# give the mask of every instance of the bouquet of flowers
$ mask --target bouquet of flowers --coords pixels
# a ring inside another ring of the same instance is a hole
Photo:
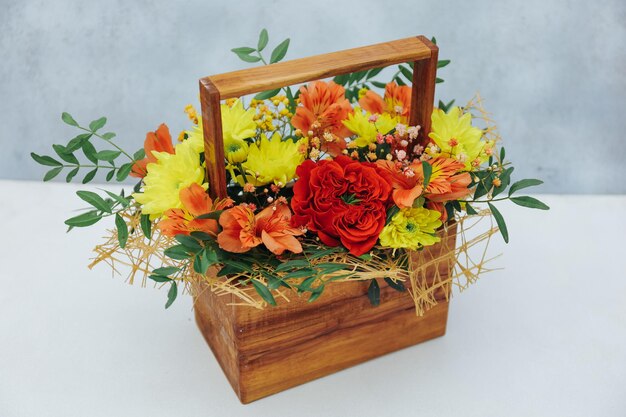
[[[441,241],[443,232],[459,233],[467,219],[494,218],[497,225],[471,242],[485,240],[498,230],[508,242],[506,223],[494,203],[507,199],[523,207],[549,209],[533,197],[516,195],[519,190],[543,183],[535,179],[511,180],[513,169],[499,143],[499,137],[478,96],[463,108],[441,102],[432,114],[431,131],[426,135],[410,124],[412,65],[400,64],[388,83],[379,80],[381,69],[357,72],[293,87],[263,92],[251,98],[228,99],[221,106],[228,197],[218,199],[209,197],[202,118],[191,105],[184,109],[191,122],[188,129],[179,133],[175,144],[165,123],[147,133],[143,149],[128,153],[117,144],[114,132],[103,132],[107,120],[103,117],[83,126],[67,113],[62,113],[62,121],[82,131],[65,145],[52,145],[57,157],[31,154],[35,161],[50,168],[43,180],[48,181],[67,169],[68,183],[82,170],[88,169],[82,184],[92,181],[98,172],[106,172],[106,180],[126,181],[128,176],[138,179],[132,192],[76,192],[91,208],[65,222],[70,228],[91,226],[105,217],[112,217],[115,225],[105,243],[97,246],[94,264],[105,260],[116,271],[119,263],[130,266],[130,282],[137,274],[169,287],[167,307],[176,299],[180,284],[192,292],[195,284],[206,283],[212,291],[235,293],[243,303],[261,308],[292,292],[313,301],[321,296],[325,287],[337,281],[370,280],[368,295],[373,305],[379,304],[379,286],[383,281],[398,291],[407,291],[405,281],[411,277],[413,255]],[[262,30],[256,46],[232,49],[245,62],[272,64],[285,58],[290,39],[281,42],[266,60],[267,30]],[[459,272],[471,282],[483,269],[483,260]],[[437,256],[447,259],[466,251],[472,243],[464,241],[460,249],[451,248]],[[442,59],[437,67],[444,67],[451,61]],[[97,141],[107,146],[97,150]],[[80,152],[87,162],[79,161]]]

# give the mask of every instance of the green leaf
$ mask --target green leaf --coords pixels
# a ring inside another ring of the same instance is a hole
[[[239,58],[245,62],[251,63],[255,63],[261,61],[261,58],[257,56],[250,55],[245,53],[236,53]]]
[[[106,117],[102,117],[100,118],[92,121],[89,125],[89,129],[93,132],[95,132],[101,128],[105,125],[107,121]]]
[[[380,288],[378,284],[376,279],[372,279],[368,288],[368,297],[372,306],[378,306],[380,303]]]
[[[110,140],[114,138],[116,135],[116,134],[112,132],[108,132],[103,134],[102,133],[101,137],[106,140]]]
[[[405,86],[406,84],[399,76],[395,76],[394,79],[399,86]]]
[[[437,83],[435,84],[442,83],[444,82],[444,79],[439,78],[438,76],[435,81]]]
[[[359,71],[351,73],[350,77],[349,84],[357,83],[360,81],[367,75],[368,71]],[[358,91],[357,89],[357,93],[358,95]]]
[[[543,181],[542,181],[538,179],[523,179],[521,180],[516,182],[510,187],[508,195],[510,196],[517,191],[526,188],[543,184]]]
[[[188,250],[182,245],[174,245],[164,250],[164,254],[169,257],[176,260],[187,260],[194,254],[190,254]]]
[[[204,253],[206,252],[202,251],[196,255],[194,259],[193,266],[194,271],[199,274],[205,274],[209,266],[207,262],[205,260]]]
[[[302,269],[298,269],[292,272],[287,273],[283,278],[285,279],[298,278],[306,278],[311,276],[315,274],[317,272],[310,268],[304,268]]]
[[[96,174],[97,174],[98,168],[95,168],[87,173],[82,181],[82,184],[86,184],[93,180]]]
[[[350,269],[350,267],[351,266],[340,263],[333,263],[331,262],[327,263],[320,263],[314,266],[320,270],[320,274],[330,274],[341,270]]]
[[[505,149],[503,146],[500,150],[500,163],[503,163],[505,158]]]
[[[412,82],[413,76],[413,74],[411,70],[403,65],[400,65],[398,66],[400,71],[404,77],[406,77],[409,82]]]
[[[290,40],[291,39],[287,38],[276,47],[272,52],[270,60],[270,64],[278,62],[284,58],[287,52],[289,46]]]
[[[426,189],[430,181],[432,174],[432,165],[426,161],[422,161],[422,165],[424,178],[424,183],[423,188]]]
[[[403,282],[401,281],[395,281],[388,277],[383,278],[387,284],[391,287],[397,291],[401,292],[405,292],[406,291],[406,287],[405,287]]]
[[[92,225],[99,221],[103,217],[95,211],[90,211],[66,220],[64,223],[69,226],[76,227],[84,227]]]
[[[375,86],[375,87],[382,88],[386,88],[386,84],[382,82],[376,81],[371,81],[371,84]]]
[[[84,142],[89,140],[92,135],[90,134],[92,133],[83,133],[85,134],[80,134],[78,135],[74,138],[69,141],[65,148],[67,153],[72,153],[79,149],[83,146]]]
[[[399,206],[393,205],[387,210],[386,223],[387,225],[391,220],[400,210]]]
[[[224,210],[218,210],[198,216],[197,215],[196,219],[209,219],[218,220]]]
[[[190,236],[202,241],[206,241],[215,240],[215,237],[207,233],[199,231],[191,231]]]
[[[256,291],[264,300],[270,304],[275,306],[276,304],[275,300],[271,292],[264,284],[259,281],[255,279],[252,279],[251,282],[253,286]]]
[[[512,173],[514,169],[514,167],[510,167],[506,169],[500,174],[499,178],[501,182],[500,186],[496,187],[493,188],[493,191],[492,196],[495,197],[505,190],[509,185],[510,183],[510,178]]]
[[[267,46],[269,39],[268,33],[266,29],[262,29],[259,35],[259,37],[257,45],[257,49],[259,52],[261,51]]]
[[[102,197],[95,193],[90,191],[77,191],[76,194],[84,201],[88,203],[97,209],[104,212],[112,213],[112,209],[111,205],[102,198]]]
[[[309,261],[305,260],[297,259],[296,260],[292,260],[282,263],[275,268],[275,272],[280,272],[298,268],[309,267],[310,265]]]
[[[237,54],[241,53],[248,54],[255,52],[255,49],[251,47],[239,47],[231,49],[231,51]]]
[[[53,144],[53,148],[59,157],[65,161],[70,163],[73,164],[79,164],[79,162],[75,156],[71,153],[67,152],[65,147],[61,145],[57,144]]]
[[[316,276],[310,276],[301,282],[301,283],[298,287],[299,291],[307,291],[311,290],[311,285],[319,278]]]
[[[253,97],[258,100],[263,100],[268,99],[275,96],[280,92],[280,88],[277,89],[260,92]]]
[[[492,203],[488,203],[488,205],[495,219],[504,240],[507,244],[509,241],[508,231],[506,225],[506,224],[502,215],[501,214]]]
[[[116,212],[115,219],[115,224],[117,229],[118,239],[119,244],[121,249],[125,248],[128,238],[128,229],[126,223],[120,214]]]
[[[171,266],[167,266],[169,267],[161,267],[154,270],[152,272],[157,275],[166,276],[172,275],[180,270],[180,268]]]
[[[337,84],[344,86],[346,85],[350,78],[350,74],[340,74],[342,75],[335,76],[333,79],[333,81]]]
[[[114,176],[115,172],[115,169],[110,169],[112,170],[108,172],[105,178],[107,182],[111,181]]]
[[[431,42],[436,45],[437,43],[436,38],[434,36],[431,38]]]
[[[477,212],[470,204],[466,203],[465,208],[468,215],[474,215],[478,214]]]
[[[97,152],[95,148],[91,142],[87,141],[85,141],[82,145],[82,150],[86,158],[88,159],[95,164],[97,164],[98,163]]]
[[[134,163],[130,161],[130,163],[123,164],[118,170],[116,176],[116,180],[121,182],[127,178],[131,171]]]
[[[66,177],[66,182],[71,182],[72,180],[77,174],[78,173],[80,168],[78,167],[76,167],[69,172]]]
[[[319,298],[322,295],[324,287],[324,283],[319,286],[311,291],[311,295],[309,299],[308,298],[308,302],[313,302]]]
[[[439,60],[437,64],[437,68],[442,68],[448,65],[451,61],[449,60]]]
[[[544,210],[550,210],[549,206],[537,199],[529,196],[521,196],[519,197],[510,197],[510,200],[514,203],[520,206],[537,209]]]
[[[118,195],[107,190],[104,190],[111,198],[117,202],[123,206],[121,207],[127,208],[130,203],[129,199],[120,195]]]
[[[63,165],[62,163],[56,160],[49,156],[41,156],[35,153],[31,152],[31,157],[38,163],[45,166],[59,166]]]
[[[48,171],[45,175],[43,179],[44,182],[48,181],[54,178],[62,171],[63,167],[57,167]]]
[[[111,162],[115,160],[121,153],[120,151],[107,150],[103,150],[96,153],[95,156],[98,160],[101,160]]]
[[[175,236],[175,238],[178,242],[184,246],[190,251],[195,253],[200,251],[203,248],[201,244],[195,238],[185,235],[180,234]]]
[[[177,297],[177,286],[176,282],[172,281],[170,289],[168,292],[168,300],[165,306],[166,309],[170,307],[173,303]]]
[[[140,149],[134,153],[133,158],[136,162],[137,161],[144,159],[146,157],[145,150],[144,148]]]
[[[376,68],[372,69],[367,72],[366,79],[368,80],[379,74],[384,68],[385,67],[380,67],[382,68]]]
[[[69,113],[65,112],[63,112],[61,116],[63,122],[64,122],[69,125],[78,127],[78,124]]]
[[[172,281],[172,279],[171,279],[166,276],[164,276],[156,274],[153,274],[148,277],[156,282],[160,283]]]
[[[150,220],[149,215],[143,215],[142,213],[140,220],[140,224],[142,231],[147,238],[151,240],[151,229],[152,223]]]

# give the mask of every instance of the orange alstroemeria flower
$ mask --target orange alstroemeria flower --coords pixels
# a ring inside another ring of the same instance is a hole
[[[282,201],[267,207],[256,215],[249,206],[239,205],[223,212],[218,221],[223,228],[216,239],[220,247],[228,252],[241,253],[246,252],[262,243],[274,254],[280,255],[286,250],[296,253],[302,253],[302,247],[296,236],[302,235],[304,231],[298,228],[294,228],[290,224],[292,214],[287,204]]]
[[[164,235],[172,237],[179,234],[189,235],[192,231],[198,231],[206,233],[217,238],[218,228],[218,224],[216,220],[212,219],[197,219],[197,217],[209,213],[227,208],[233,206],[233,201],[229,198],[224,199],[214,203],[202,186],[194,183],[188,187],[181,189],[179,196],[184,208],[180,209],[173,209],[167,210],[164,214],[164,219],[159,222],[158,226]]]
[[[394,203],[400,208],[407,208],[412,207],[413,202],[423,193],[423,181],[424,180],[423,169],[421,162],[415,162],[410,165],[403,171],[399,170],[394,162],[385,160],[378,160],[376,163],[379,168],[380,174],[391,184],[393,189],[392,196]]]
[[[393,117],[399,117],[401,121],[406,123],[410,114],[411,100],[411,87],[407,86],[400,86],[394,82],[391,82],[386,85],[384,98],[370,89],[359,101],[359,103],[363,109],[373,114],[381,114],[385,113],[389,114]]]
[[[424,176],[422,162],[417,161],[400,170],[394,162],[379,159],[376,163],[385,179],[392,185],[393,189],[392,195],[394,203],[400,208],[406,208],[411,207],[414,201],[424,193],[425,198],[433,202],[441,203],[462,198],[470,194],[468,188],[472,182],[469,172],[461,172],[466,165],[454,159],[441,157],[426,161],[433,167],[428,185],[424,191]]]
[[[432,172],[430,181],[425,191],[425,197],[431,201],[440,203],[465,198],[470,192],[468,188],[472,183],[471,175],[467,172],[462,172],[465,168],[465,164],[454,159],[442,157],[438,157],[428,161],[432,167]]]
[[[346,128],[342,123],[353,110],[349,102],[345,97],[345,88],[333,82],[316,81],[300,88],[300,104],[291,120],[292,125],[307,135],[310,131],[322,141],[329,133],[335,137],[333,141],[325,144],[321,149],[333,155],[339,154],[346,147],[345,138],[352,135],[351,131]]]
[[[154,151],[159,152],[166,152],[172,154],[175,152],[168,126],[162,123],[155,132],[148,132],[144,142],[145,158],[134,163],[130,175],[134,177],[143,178],[147,173],[147,166],[149,163],[153,163],[157,161],[152,152]]]

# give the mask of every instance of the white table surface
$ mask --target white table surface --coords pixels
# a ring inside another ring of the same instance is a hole
[[[81,203],[73,193],[82,186],[0,181],[0,364],[0,417],[35,416],[221,416],[508,416],[626,416],[626,253],[624,246],[626,196],[541,196],[553,209],[549,212],[522,209],[511,204],[500,205],[509,225],[511,241],[507,247],[498,237],[492,247],[493,253],[504,252],[497,264],[506,268],[484,276],[477,284],[452,300],[446,336],[383,357],[244,406],[240,404],[195,325],[189,296],[179,298],[169,310],[164,310],[166,291],[127,285],[103,265],[90,272],[86,267],[92,246],[100,241],[105,224],[65,234],[64,222]]]

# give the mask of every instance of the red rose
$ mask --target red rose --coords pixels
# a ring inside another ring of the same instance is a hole
[[[346,156],[339,156],[332,160],[324,160],[317,162],[307,160],[296,169],[298,180],[293,187],[294,193],[291,203],[294,214],[291,221],[296,226],[304,226],[316,233],[324,244],[331,246],[343,245],[354,255],[359,256],[369,251],[375,244],[386,220],[386,209],[389,203],[391,194],[391,186],[380,174],[375,164],[357,162]]]

